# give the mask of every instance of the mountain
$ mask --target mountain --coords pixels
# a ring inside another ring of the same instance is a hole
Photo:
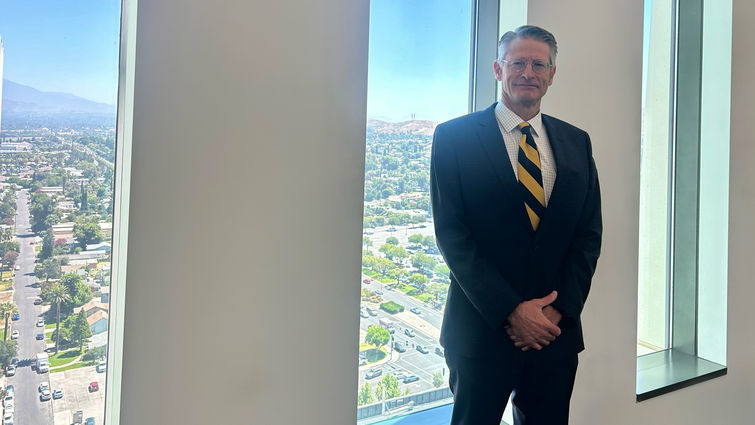
[[[71,94],[54,92],[43,92],[28,86],[23,85],[4,79],[2,89],[2,113],[29,113],[44,114],[79,113],[115,114],[115,106],[88,100]]]
[[[378,133],[383,133],[394,134],[405,133],[419,135],[432,135],[437,124],[436,122],[424,120],[413,120],[395,123],[386,122],[374,119],[368,119],[367,126],[370,129]]]

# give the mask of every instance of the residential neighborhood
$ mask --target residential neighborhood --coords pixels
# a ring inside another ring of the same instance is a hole
[[[100,157],[76,141],[86,136],[89,145],[95,139],[105,142],[114,136],[114,131],[93,130],[94,135],[85,131],[53,133],[48,129],[13,131],[4,130],[1,141],[0,186],[0,306],[3,339],[0,343],[0,365],[4,373],[0,390],[3,400],[3,424],[44,424],[103,423],[107,365],[112,226],[112,159]]]

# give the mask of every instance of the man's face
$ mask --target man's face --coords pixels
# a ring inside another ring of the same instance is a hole
[[[538,40],[517,38],[511,42],[503,63],[494,61],[494,70],[496,79],[502,83],[502,99],[504,104],[513,111],[525,108],[539,107],[540,101],[552,83],[556,68],[547,67],[543,72],[536,72],[532,65],[535,62],[550,64],[550,47],[545,43]],[[512,62],[526,62],[525,68],[520,71],[512,68]]]

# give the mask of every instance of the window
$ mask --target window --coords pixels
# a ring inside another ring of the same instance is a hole
[[[2,229],[2,275],[0,306],[7,321],[8,338],[0,352],[0,364],[6,373],[5,393],[14,393],[13,408],[5,403],[4,416],[10,420],[17,415],[34,424],[81,423],[92,417],[96,423],[117,423],[117,415],[106,416],[105,405],[117,400],[118,371],[113,370],[121,349],[112,345],[120,336],[117,306],[123,289],[116,272],[125,261],[123,238],[119,238],[120,216],[128,198],[121,183],[124,179],[122,171],[128,169],[128,151],[123,151],[125,99],[130,86],[119,68],[128,69],[131,58],[120,51],[122,34],[133,37],[133,21],[121,31],[121,0],[97,2],[33,3],[7,2],[0,6],[0,67],[2,103],[0,127],[0,218]]]
[[[729,109],[731,62],[731,1],[714,5],[701,1],[654,0],[646,3],[644,58],[643,129],[641,168],[638,323],[637,396],[639,401],[706,379],[726,373],[726,317]]]
[[[362,292],[359,342],[358,423],[373,423],[410,412],[417,418],[448,418],[452,401],[443,350],[438,343],[449,273],[435,245],[429,193],[429,162],[433,130],[438,123],[488,106],[499,98],[491,65],[496,56],[500,25],[514,27],[523,24],[526,17],[526,0],[502,0],[500,7],[511,7],[509,14],[499,12],[498,0],[463,1],[451,0],[429,0],[414,2],[379,0],[371,3],[368,96],[368,125],[366,143]]]

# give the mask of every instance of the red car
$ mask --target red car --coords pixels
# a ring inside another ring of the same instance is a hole
[[[97,381],[94,381],[90,383],[88,388],[89,392],[94,392],[99,390],[99,386]]]
[[[363,283],[368,284],[372,283],[371,282],[371,279],[368,277],[367,277],[363,279]]]

